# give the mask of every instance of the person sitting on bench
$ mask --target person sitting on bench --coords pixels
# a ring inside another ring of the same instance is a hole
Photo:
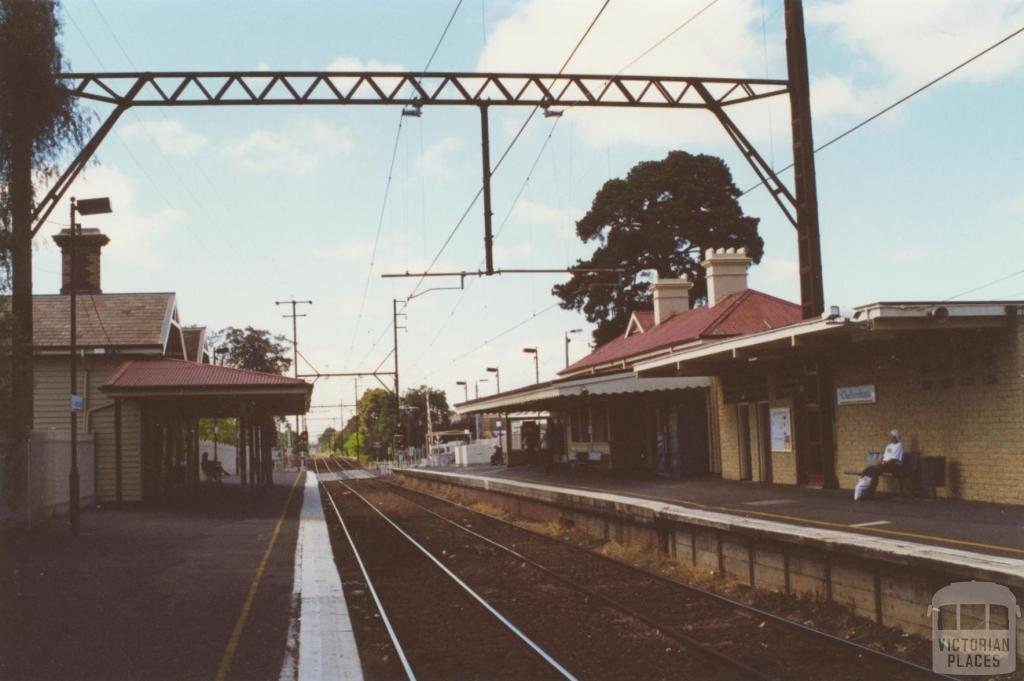
[[[900,432],[894,428],[890,433],[889,441],[886,446],[881,461],[864,469],[860,475],[869,477],[871,481],[868,495],[873,494],[877,486],[879,476],[885,472],[897,473],[904,460],[904,448],[900,438]]]
[[[209,452],[202,452],[201,469],[205,477],[210,481],[220,482],[223,475],[231,476],[223,467],[219,460],[209,460]]]

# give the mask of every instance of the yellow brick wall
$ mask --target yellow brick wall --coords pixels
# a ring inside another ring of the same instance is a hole
[[[91,432],[95,434],[95,494],[98,502],[113,502],[116,497],[115,475],[114,414],[111,398],[98,389],[124,358],[87,356],[79,363],[78,381],[79,391],[86,397],[86,413],[79,416],[78,425],[80,433]],[[70,382],[68,358],[64,357],[38,357],[34,364],[34,430],[49,432],[70,430],[69,417]],[[125,402],[122,412],[122,480],[123,498],[127,501],[141,501],[141,475],[140,442],[141,411],[136,404]]]
[[[791,414],[791,426],[793,434],[792,452],[771,452],[773,483],[790,484],[798,484],[797,473],[796,455],[798,444],[796,435],[798,426],[798,416],[791,399],[778,399],[770,401],[770,408],[789,407]]]
[[[957,335],[958,341],[951,341],[953,334],[939,331],[907,341],[868,345],[848,351],[836,363],[836,386],[867,384],[876,385],[877,403],[865,405],[845,405],[836,407],[837,469],[840,486],[851,488],[857,478],[843,474],[844,469],[863,469],[866,453],[883,449],[889,429],[899,428],[907,451],[947,457],[947,487],[937,491],[942,496],[997,502],[1024,503],[1024,381],[1021,354],[1024,349],[1024,325]],[[880,489],[891,489],[895,481],[882,479]]]
[[[738,439],[737,434],[737,414],[736,405],[725,404],[721,381],[713,377],[711,388],[711,398],[710,403],[716,414],[719,446],[721,461],[721,477],[725,479],[738,480],[740,475]]]

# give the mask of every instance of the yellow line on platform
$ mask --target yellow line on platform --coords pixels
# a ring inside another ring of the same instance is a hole
[[[870,532],[904,538],[917,539],[973,548],[994,550],[1024,555],[1024,549],[957,539],[926,534],[874,527],[857,527],[853,525],[762,511],[739,508],[709,505],[687,500],[656,496],[648,496],[605,489],[574,485],[575,488],[596,492],[620,494],[641,499],[655,500],[678,505],[690,506],[703,510],[744,515],[755,515],[773,519],[793,521],[849,531]]]
[[[245,600],[214,677],[215,681],[224,681],[229,670],[241,636],[248,619],[256,593],[271,553],[282,526],[299,479],[303,475],[300,470],[293,482],[273,532],[251,583]]]

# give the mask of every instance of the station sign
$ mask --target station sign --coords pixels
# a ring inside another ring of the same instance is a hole
[[[874,384],[868,384],[856,386],[846,386],[837,388],[837,405],[868,404],[876,403],[876,389]]]

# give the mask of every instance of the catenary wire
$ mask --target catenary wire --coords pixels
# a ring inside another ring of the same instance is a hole
[[[1000,46],[1024,32],[1024,25],[1001,39],[965,60],[928,82],[890,104],[879,111],[815,148],[813,153],[817,153],[832,145],[875,120],[948,77]],[[763,180],[755,184],[740,194],[741,197],[751,192],[764,184]],[[795,164],[791,163],[775,173],[779,174],[793,168]]]

